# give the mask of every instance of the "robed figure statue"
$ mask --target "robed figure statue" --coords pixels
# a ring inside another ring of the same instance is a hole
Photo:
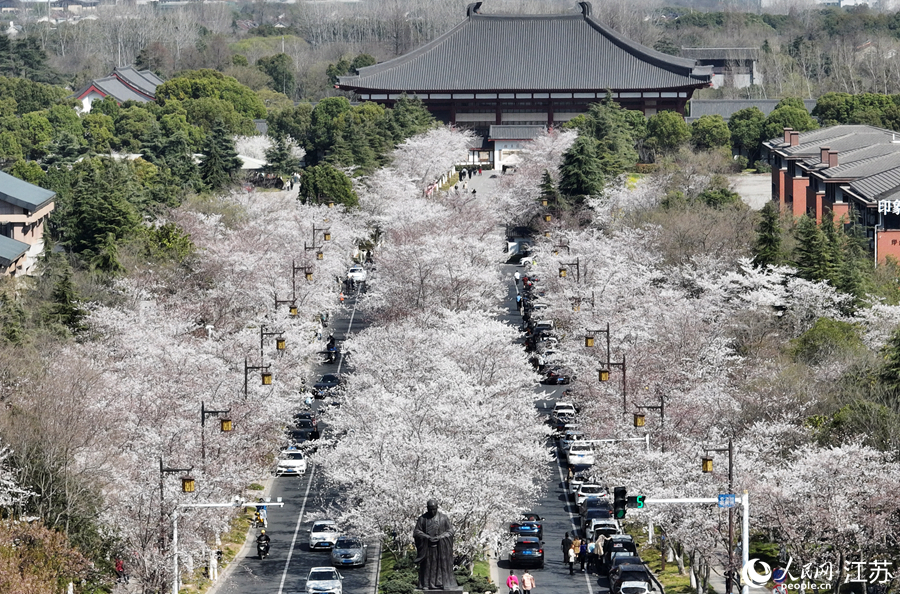
[[[438,511],[438,503],[434,500],[428,500],[427,505],[427,511],[417,519],[413,535],[417,551],[415,562],[419,564],[418,581],[418,588],[424,590],[445,590],[456,589],[457,585],[453,570],[453,539],[454,533],[451,525],[448,516]]]

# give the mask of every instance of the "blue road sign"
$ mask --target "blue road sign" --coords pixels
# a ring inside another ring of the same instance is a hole
[[[732,508],[736,506],[736,500],[734,494],[718,494],[718,507],[723,508]]]

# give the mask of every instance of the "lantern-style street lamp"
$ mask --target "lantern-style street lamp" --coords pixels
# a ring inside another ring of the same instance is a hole
[[[231,409],[223,410],[210,410],[205,407],[205,403],[201,400],[201,441],[202,463],[205,472],[205,462],[206,458],[205,453],[205,423],[207,416],[216,416],[229,413]],[[233,424],[230,418],[220,418],[220,430],[223,432],[229,432],[233,430]]]
[[[245,370],[244,393],[244,398],[248,398],[248,387],[249,371],[261,371],[261,375],[262,385],[271,385],[272,381],[272,374],[270,370],[271,364],[260,366],[250,366],[246,357],[244,366]]]
[[[733,495],[733,460],[734,456],[733,439],[729,438],[727,447],[719,448],[704,448],[706,454],[701,461],[701,469],[703,473],[711,473],[713,470],[713,459],[709,453],[728,453],[728,493]],[[728,523],[729,530],[728,539],[729,565],[726,574],[726,593],[731,594],[733,587],[733,577],[736,573],[735,570],[734,547],[734,515],[733,508],[728,508]]]

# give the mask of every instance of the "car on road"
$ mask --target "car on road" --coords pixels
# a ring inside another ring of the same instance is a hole
[[[320,438],[320,433],[316,422],[311,419],[299,418],[301,419],[295,419],[293,432],[302,432],[308,435],[307,439],[312,440]]]
[[[544,560],[543,543],[537,537],[521,537],[516,540],[514,547],[509,556],[509,565],[512,567],[519,567],[534,566],[540,568],[544,568]]]
[[[583,501],[590,496],[608,496],[608,491],[605,487],[595,483],[585,483],[581,485],[576,493],[576,504],[580,506]]]
[[[294,414],[293,418],[296,420],[304,419],[308,420],[312,422],[313,426],[317,426],[318,422],[318,418],[316,412],[311,410],[301,411]]]
[[[564,450],[568,450],[573,443],[573,442],[586,439],[585,435],[577,425],[573,428],[567,428],[560,438],[560,445]]]
[[[643,582],[649,585],[651,582],[649,572],[643,564],[622,564],[614,568],[609,575],[610,591],[616,594],[621,594],[622,584],[629,582]]]
[[[593,520],[593,528],[590,535],[591,539],[595,541],[602,535],[608,538],[621,533],[621,529],[616,520]]]
[[[321,399],[332,394],[341,383],[340,377],[334,374],[326,374],[321,377],[319,381],[315,383],[313,387],[316,398]]]
[[[309,545],[311,550],[333,549],[339,535],[337,524],[332,520],[324,519],[326,520],[318,520],[314,522],[309,534]]]
[[[634,565],[641,565],[644,563],[637,554],[630,552],[623,552],[621,553],[614,553],[610,560],[610,566],[607,573],[612,573],[618,566],[627,564]]]
[[[609,498],[606,496],[588,496],[579,506],[579,514],[584,515],[588,509],[602,507],[609,507]]]
[[[587,481],[587,477],[584,474],[576,473],[572,478],[567,481],[568,483],[569,493],[574,496],[576,495],[579,488]]]
[[[288,475],[297,476],[302,476],[307,471],[307,462],[302,452],[294,448],[289,448],[281,452],[276,465],[275,476],[284,476]]]
[[[523,515],[521,520],[510,523],[510,532],[522,536],[533,536],[541,540],[543,534],[542,529],[542,520],[539,515],[532,513],[528,513]]]
[[[556,402],[551,413],[555,415],[565,414],[574,416],[577,414],[577,410],[573,403],[566,402]]]
[[[624,582],[620,585],[619,594],[650,594],[651,588],[649,582],[629,581],[628,582]]]
[[[331,553],[332,564],[336,566],[360,566],[365,565],[367,558],[367,546],[359,537],[343,535],[339,537],[335,543]]]
[[[334,567],[312,567],[307,577],[306,581],[305,590],[307,594],[342,594],[342,577]]]
[[[637,555],[637,549],[632,537],[626,534],[619,534],[610,537],[604,545],[604,553],[600,563],[607,570],[611,567],[614,556],[628,553]]]
[[[349,270],[347,274],[348,279],[352,280],[355,282],[363,282],[367,280],[367,272],[365,268],[361,265],[353,265]]]
[[[592,466],[595,462],[595,458],[591,444],[579,443],[575,440],[571,445],[566,452],[567,464],[574,466]]]
[[[573,379],[572,373],[562,368],[553,368],[548,371],[540,383],[547,385],[569,385]]]
[[[589,509],[581,516],[583,534],[589,534],[593,532],[595,520],[596,521],[612,519],[613,515],[613,510],[609,506],[605,507],[597,507]]]

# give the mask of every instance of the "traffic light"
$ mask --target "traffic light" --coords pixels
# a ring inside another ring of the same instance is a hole
[[[640,509],[644,507],[644,503],[645,495],[638,495],[636,496],[628,496],[626,499],[626,508],[633,508]]]
[[[627,491],[626,487],[614,487],[614,517],[617,519],[623,519],[626,515],[627,495]]]

